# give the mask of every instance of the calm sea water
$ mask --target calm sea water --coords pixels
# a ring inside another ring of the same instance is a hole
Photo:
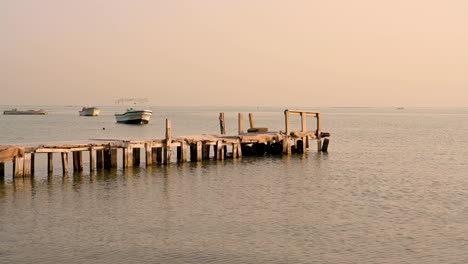
[[[37,155],[36,176],[31,180],[13,182],[9,164],[4,182],[0,182],[0,263],[468,263],[468,109],[427,109],[326,108],[316,109],[323,113],[323,129],[332,133],[328,154],[317,154],[314,147],[305,155],[245,157],[239,160],[209,161],[164,167],[156,166],[93,172],[72,173],[63,178],[57,157],[53,176],[48,178],[45,169],[45,155]],[[226,112],[228,132],[233,135],[237,129],[237,112],[254,112],[257,126],[267,127],[271,130],[282,130],[284,125],[282,109],[268,108],[235,109],[150,107],[155,113],[149,125],[135,126],[116,124],[112,113],[125,109],[105,106],[100,117],[78,117],[79,106],[46,107],[52,111],[46,116],[0,116],[0,144],[67,141],[95,138],[164,138],[164,118],[172,119],[174,135],[192,135],[218,132],[218,111]],[[11,108],[3,105],[0,110]]]

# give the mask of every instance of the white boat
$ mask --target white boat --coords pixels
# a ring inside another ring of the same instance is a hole
[[[80,116],[98,116],[100,113],[100,109],[96,107],[83,107],[81,111],[79,111]]]
[[[136,110],[132,108],[129,108],[125,113],[119,114],[115,113],[116,120],[118,123],[135,124],[147,124],[152,114],[152,110]]]
[[[4,111],[4,115],[44,115],[48,114],[48,111],[43,109],[37,110],[19,110],[16,108],[13,109]]]

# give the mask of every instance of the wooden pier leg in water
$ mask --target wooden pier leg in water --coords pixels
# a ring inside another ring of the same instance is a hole
[[[204,160],[208,160],[210,157],[210,145],[206,143],[203,143],[202,146],[202,159]]]
[[[316,132],[317,140],[317,150],[319,153],[322,149],[321,132],[322,132],[321,125],[321,114],[319,113],[316,114],[317,124],[317,128]]]
[[[53,153],[47,153],[47,172],[50,173],[48,174],[53,173]]]
[[[34,175],[35,171],[35,153],[31,153],[31,175]]]
[[[158,164],[162,164],[163,160],[163,148],[161,147],[157,147],[156,150],[156,160]]]
[[[322,151],[322,141],[319,137],[317,140],[317,151],[320,152]]]
[[[81,172],[83,170],[83,166],[82,151],[74,151],[76,152],[72,152],[73,158],[73,170],[76,172]]]
[[[110,167],[113,168],[117,168],[118,162],[117,160],[118,156],[118,150],[117,148],[114,148],[110,149]]]
[[[151,143],[145,143],[145,154],[146,152],[145,158],[146,166],[147,166],[151,165],[153,161],[152,154],[152,147]]]
[[[238,143],[237,144],[237,155],[240,159],[242,156],[242,146],[240,142]]]
[[[203,148],[202,150],[203,143],[201,141],[197,141],[196,144],[196,159],[197,161],[201,161],[203,158]]]
[[[62,152],[61,154],[62,168],[63,174],[67,174],[68,172],[68,152]]]
[[[171,163],[172,147],[172,143],[171,124],[171,120],[167,119],[166,120],[166,136],[165,140],[164,157],[164,164],[169,164]]]
[[[216,159],[219,160],[224,160],[224,147],[222,141],[218,140],[216,146]]]
[[[292,153],[291,152],[291,146],[289,138],[290,136],[290,116],[288,110],[285,110],[284,115],[285,113],[285,134],[283,140],[283,153],[288,154]]]
[[[308,141],[307,137],[302,137],[302,153],[306,153],[307,151],[307,139]]]
[[[104,162],[103,163],[104,159],[104,150],[96,150],[96,167],[99,168],[103,168]]]
[[[235,159],[237,158],[237,152],[238,148],[237,144],[239,143],[233,143],[232,146],[232,158]]]
[[[23,165],[23,176],[26,177],[30,177],[31,175],[31,153],[25,153],[23,159],[24,164]]]
[[[244,124],[243,115],[242,113],[238,113],[238,134],[240,134],[244,133]]]
[[[95,169],[96,165],[96,159],[95,150],[92,148],[90,148],[89,153],[89,159],[90,167],[90,171],[93,171]]]
[[[328,150],[329,140],[328,138],[324,138],[323,143],[321,150],[323,152],[327,152]]]
[[[177,161],[180,162],[186,162],[187,160],[187,145],[183,140],[180,144],[182,145],[178,147],[177,148]]]
[[[133,166],[139,166],[140,164],[140,160],[141,156],[140,152],[140,148],[134,148],[133,151],[133,157],[134,163],[133,161]]]
[[[124,168],[128,167],[132,167],[133,165],[133,160],[134,162],[133,155],[133,148],[130,146],[126,147],[128,148],[123,148],[123,156],[122,154],[123,160],[123,166]]]
[[[18,157],[18,156],[13,159],[13,176],[16,177],[23,177],[24,171],[24,161],[23,157]]]
[[[158,153],[157,152],[157,148],[153,147],[151,149],[151,154],[152,164],[157,164],[158,162],[157,157]]]
[[[0,162],[0,179],[4,179],[3,178],[5,175],[5,164],[2,162]]]

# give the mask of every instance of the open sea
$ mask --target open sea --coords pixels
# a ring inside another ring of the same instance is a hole
[[[6,164],[7,175],[0,183],[0,263],[222,263],[250,264],[259,263],[387,263],[468,264],[468,108],[408,108],[401,110],[394,108],[311,108],[323,114],[323,131],[331,133],[329,153],[317,153],[315,140],[307,153],[282,156],[243,157],[237,160],[209,161],[161,166],[122,168],[89,172],[85,154],[85,172],[62,175],[59,156],[54,156],[54,174],[47,177],[45,153],[36,155],[36,172],[33,179],[15,183],[11,176],[11,163]],[[116,124],[113,113],[125,111],[125,107],[110,106],[102,108],[101,115],[96,117],[79,117],[80,106],[21,106],[22,110],[43,108],[51,111],[47,116],[18,116],[0,115],[0,144],[63,142],[98,138],[143,139],[164,139],[166,118],[171,119],[173,136],[194,135],[219,132],[218,114],[225,111],[228,134],[237,134],[237,112],[254,113],[256,126],[277,130],[284,130],[283,108],[256,108],[147,107],[155,112],[148,126]],[[298,118],[293,120],[296,128],[300,127]],[[15,106],[0,106],[1,111]],[[249,119],[244,115],[246,128]]]

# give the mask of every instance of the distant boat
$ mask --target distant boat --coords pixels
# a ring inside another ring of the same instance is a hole
[[[115,115],[117,123],[136,124],[147,124],[152,114],[152,110],[136,110],[132,108],[129,108],[125,113],[119,114],[116,113]]]
[[[4,115],[44,115],[48,114],[48,111],[43,109],[37,110],[19,110],[16,108],[13,109],[4,111]]]
[[[98,116],[100,113],[100,109],[96,107],[83,107],[81,111],[79,111],[80,116]]]

